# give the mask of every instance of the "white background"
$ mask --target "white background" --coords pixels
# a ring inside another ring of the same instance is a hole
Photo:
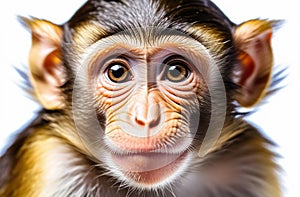
[[[300,43],[299,39],[300,33],[300,11],[298,1],[290,0],[281,1],[261,0],[249,0],[245,1],[231,0],[216,0],[214,1],[236,24],[250,19],[256,18],[285,19],[285,24],[275,34],[273,40],[275,59],[275,64],[280,68],[287,67],[287,77],[282,84],[285,87],[265,102],[254,115],[249,116],[249,120],[257,125],[272,139],[280,145],[277,150],[282,156],[279,162],[283,169],[281,173],[285,197],[296,197],[300,196],[300,131],[299,127],[300,119],[299,113],[300,109],[300,96],[299,91],[300,87],[300,67],[298,58],[300,58]],[[30,44],[30,35],[21,26],[16,19],[16,15],[33,16],[40,18],[44,18],[54,22],[60,24],[66,21],[84,1],[80,0],[65,1],[59,0],[28,0],[24,1],[20,0],[11,0],[0,3],[0,71],[0,155],[3,151],[5,146],[9,141],[9,136],[28,122],[39,108],[37,104],[27,98],[25,93],[17,85],[22,83],[13,67],[24,67],[27,63],[27,57]]]

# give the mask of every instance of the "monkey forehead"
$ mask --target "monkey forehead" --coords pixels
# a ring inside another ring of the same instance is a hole
[[[159,55],[163,56],[167,53],[172,53],[179,54],[183,56],[189,60],[201,61],[202,64],[209,65],[213,65],[215,64],[213,56],[207,48],[197,40],[178,31],[170,29],[161,29],[153,27],[147,28],[141,28],[133,29],[118,33],[104,38],[99,40],[93,44],[86,48],[85,52],[81,56],[81,60],[80,65],[93,65],[90,63],[100,59],[98,58],[104,59],[108,56],[113,56],[117,57],[121,55],[128,54],[132,56],[146,60],[150,59],[153,57],[159,58]],[[160,52],[165,50],[165,53]]]
[[[67,25],[70,29],[76,31],[70,31],[70,33],[81,34],[75,29],[81,27],[90,32],[90,27],[83,27],[86,25],[90,26],[91,23],[101,26],[101,33],[108,35],[122,31],[129,28],[143,27],[147,26],[166,27],[164,28],[170,27],[184,32],[189,28],[197,24],[207,24],[211,27],[221,28],[224,31],[229,31],[233,24],[231,22],[217,6],[215,6],[213,2],[205,0],[185,0],[181,1],[155,0],[123,0],[107,1],[109,0],[95,1],[91,0],[86,2],[86,4],[73,15]],[[83,34],[83,38],[87,36]]]

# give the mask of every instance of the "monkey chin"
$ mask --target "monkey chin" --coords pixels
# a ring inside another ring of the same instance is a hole
[[[171,184],[178,176],[182,175],[185,170],[186,169],[191,158],[191,153],[186,150],[180,154],[166,153],[159,153],[151,152],[120,155],[112,153],[110,154],[109,163],[112,164],[110,169],[118,180],[130,186],[144,190],[151,190],[164,187]]]

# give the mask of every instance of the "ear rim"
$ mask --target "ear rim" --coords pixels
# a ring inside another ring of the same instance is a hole
[[[57,110],[61,109],[64,105],[63,98],[60,87],[65,83],[65,73],[62,62],[61,57],[61,42],[63,35],[63,31],[61,27],[49,21],[32,17],[28,18],[20,16],[18,18],[21,23],[31,32],[32,38],[32,45],[29,54],[29,78],[34,90],[34,94],[36,98],[45,109],[50,110]]]
[[[234,79],[234,81],[240,87],[235,98],[241,107],[249,108],[256,105],[266,96],[268,88],[271,82],[273,64],[274,64],[273,58],[273,54],[271,44],[271,38],[273,33],[274,27],[278,26],[278,21],[274,21],[254,19],[245,22],[241,24],[235,29],[234,36],[236,45],[239,51],[239,53],[237,57],[239,61],[239,69],[236,76],[239,76]],[[266,54],[266,58],[262,57],[263,54]],[[262,52],[262,54],[258,54],[260,49]],[[257,48],[260,47],[262,44],[262,48]]]

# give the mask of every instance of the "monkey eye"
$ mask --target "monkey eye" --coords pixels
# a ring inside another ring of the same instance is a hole
[[[108,77],[112,82],[119,83],[123,83],[129,81],[131,78],[131,73],[128,68],[124,63],[116,62],[109,64],[109,65],[106,71]]]
[[[188,67],[186,62],[179,60],[174,60],[170,62],[167,62],[165,67],[164,70],[164,76],[163,74],[164,79],[168,80],[172,82],[179,82],[183,81],[189,77],[190,71]]]

